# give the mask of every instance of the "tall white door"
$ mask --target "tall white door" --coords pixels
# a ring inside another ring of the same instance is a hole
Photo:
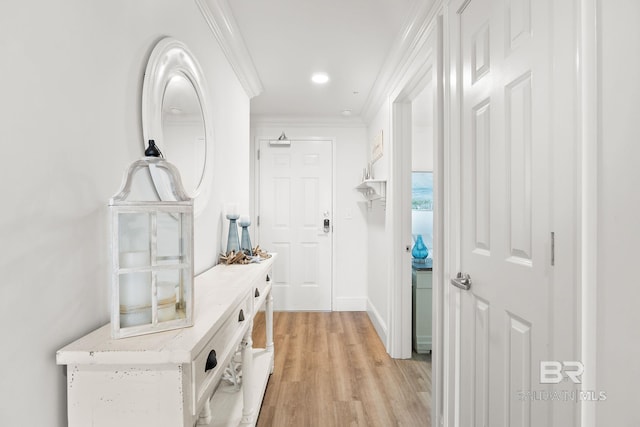
[[[552,318],[551,288],[553,273],[551,262],[552,174],[551,84],[550,2],[523,0],[460,0],[453,3],[459,42],[453,45],[453,57],[457,59],[459,96],[457,106],[460,148],[460,205],[459,264],[461,272],[470,276],[471,288],[464,291],[465,279],[456,279],[458,287],[452,282],[451,308],[458,322],[457,351],[450,356],[458,381],[457,426],[486,427],[551,426],[550,403],[530,393],[549,389],[540,382],[540,361],[551,359],[552,322],[564,322],[563,318]]]
[[[327,140],[295,141],[285,144],[261,140],[260,145],[259,218],[259,242],[261,247],[279,254],[278,262],[274,265],[274,309],[285,311],[331,311],[331,291],[332,270],[331,256],[332,250],[332,142]]]

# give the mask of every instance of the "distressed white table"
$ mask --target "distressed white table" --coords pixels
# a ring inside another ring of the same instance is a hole
[[[273,312],[270,275],[275,255],[259,264],[223,266],[218,265],[195,278],[195,321],[193,327],[129,338],[111,339],[109,323],[57,351],[57,363],[67,367],[68,419],[69,427],[156,426],[175,427],[200,425],[219,426],[255,425],[269,376],[273,370],[274,353],[273,342]],[[218,389],[224,372],[240,346],[242,357],[242,384],[239,390]],[[252,345],[253,315],[264,306],[266,318],[266,349],[255,349]]]

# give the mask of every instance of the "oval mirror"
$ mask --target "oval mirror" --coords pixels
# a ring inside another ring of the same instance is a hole
[[[211,159],[212,135],[205,97],[206,90],[202,71],[198,63],[184,44],[172,38],[164,38],[154,47],[148,62],[143,83],[142,110],[144,149],[149,140],[154,140],[166,159],[177,167],[180,173],[183,187],[188,195],[194,199],[194,214],[198,214],[206,204],[211,181]],[[165,182],[158,176],[152,172],[152,178],[160,200],[169,200],[169,190]]]
[[[176,75],[168,82],[162,103],[162,134],[163,138],[161,150],[166,158],[177,167],[180,172],[183,185],[187,193],[192,197],[196,195],[204,174],[206,159],[206,144],[204,120],[197,92],[190,81],[185,76]]]

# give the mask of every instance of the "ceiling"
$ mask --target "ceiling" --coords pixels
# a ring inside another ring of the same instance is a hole
[[[356,117],[360,115],[378,75],[394,43],[405,26],[414,5],[422,0],[227,0],[263,87],[263,92],[251,100],[251,112],[253,116],[315,118],[333,119],[343,117]],[[325,85],[317,85],[311,82],[311,74],[319,71],[326,72],[331,79]],[[344,110],[350,110],[351,114],[347,115]]]

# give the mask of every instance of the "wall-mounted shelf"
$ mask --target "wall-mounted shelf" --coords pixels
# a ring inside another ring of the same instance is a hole
[[[386,179],[367,179],[357,186],[356,188],[363,196],[368,202],[372,202],[374,200],[380,200],[384,203],[386,196]]]

